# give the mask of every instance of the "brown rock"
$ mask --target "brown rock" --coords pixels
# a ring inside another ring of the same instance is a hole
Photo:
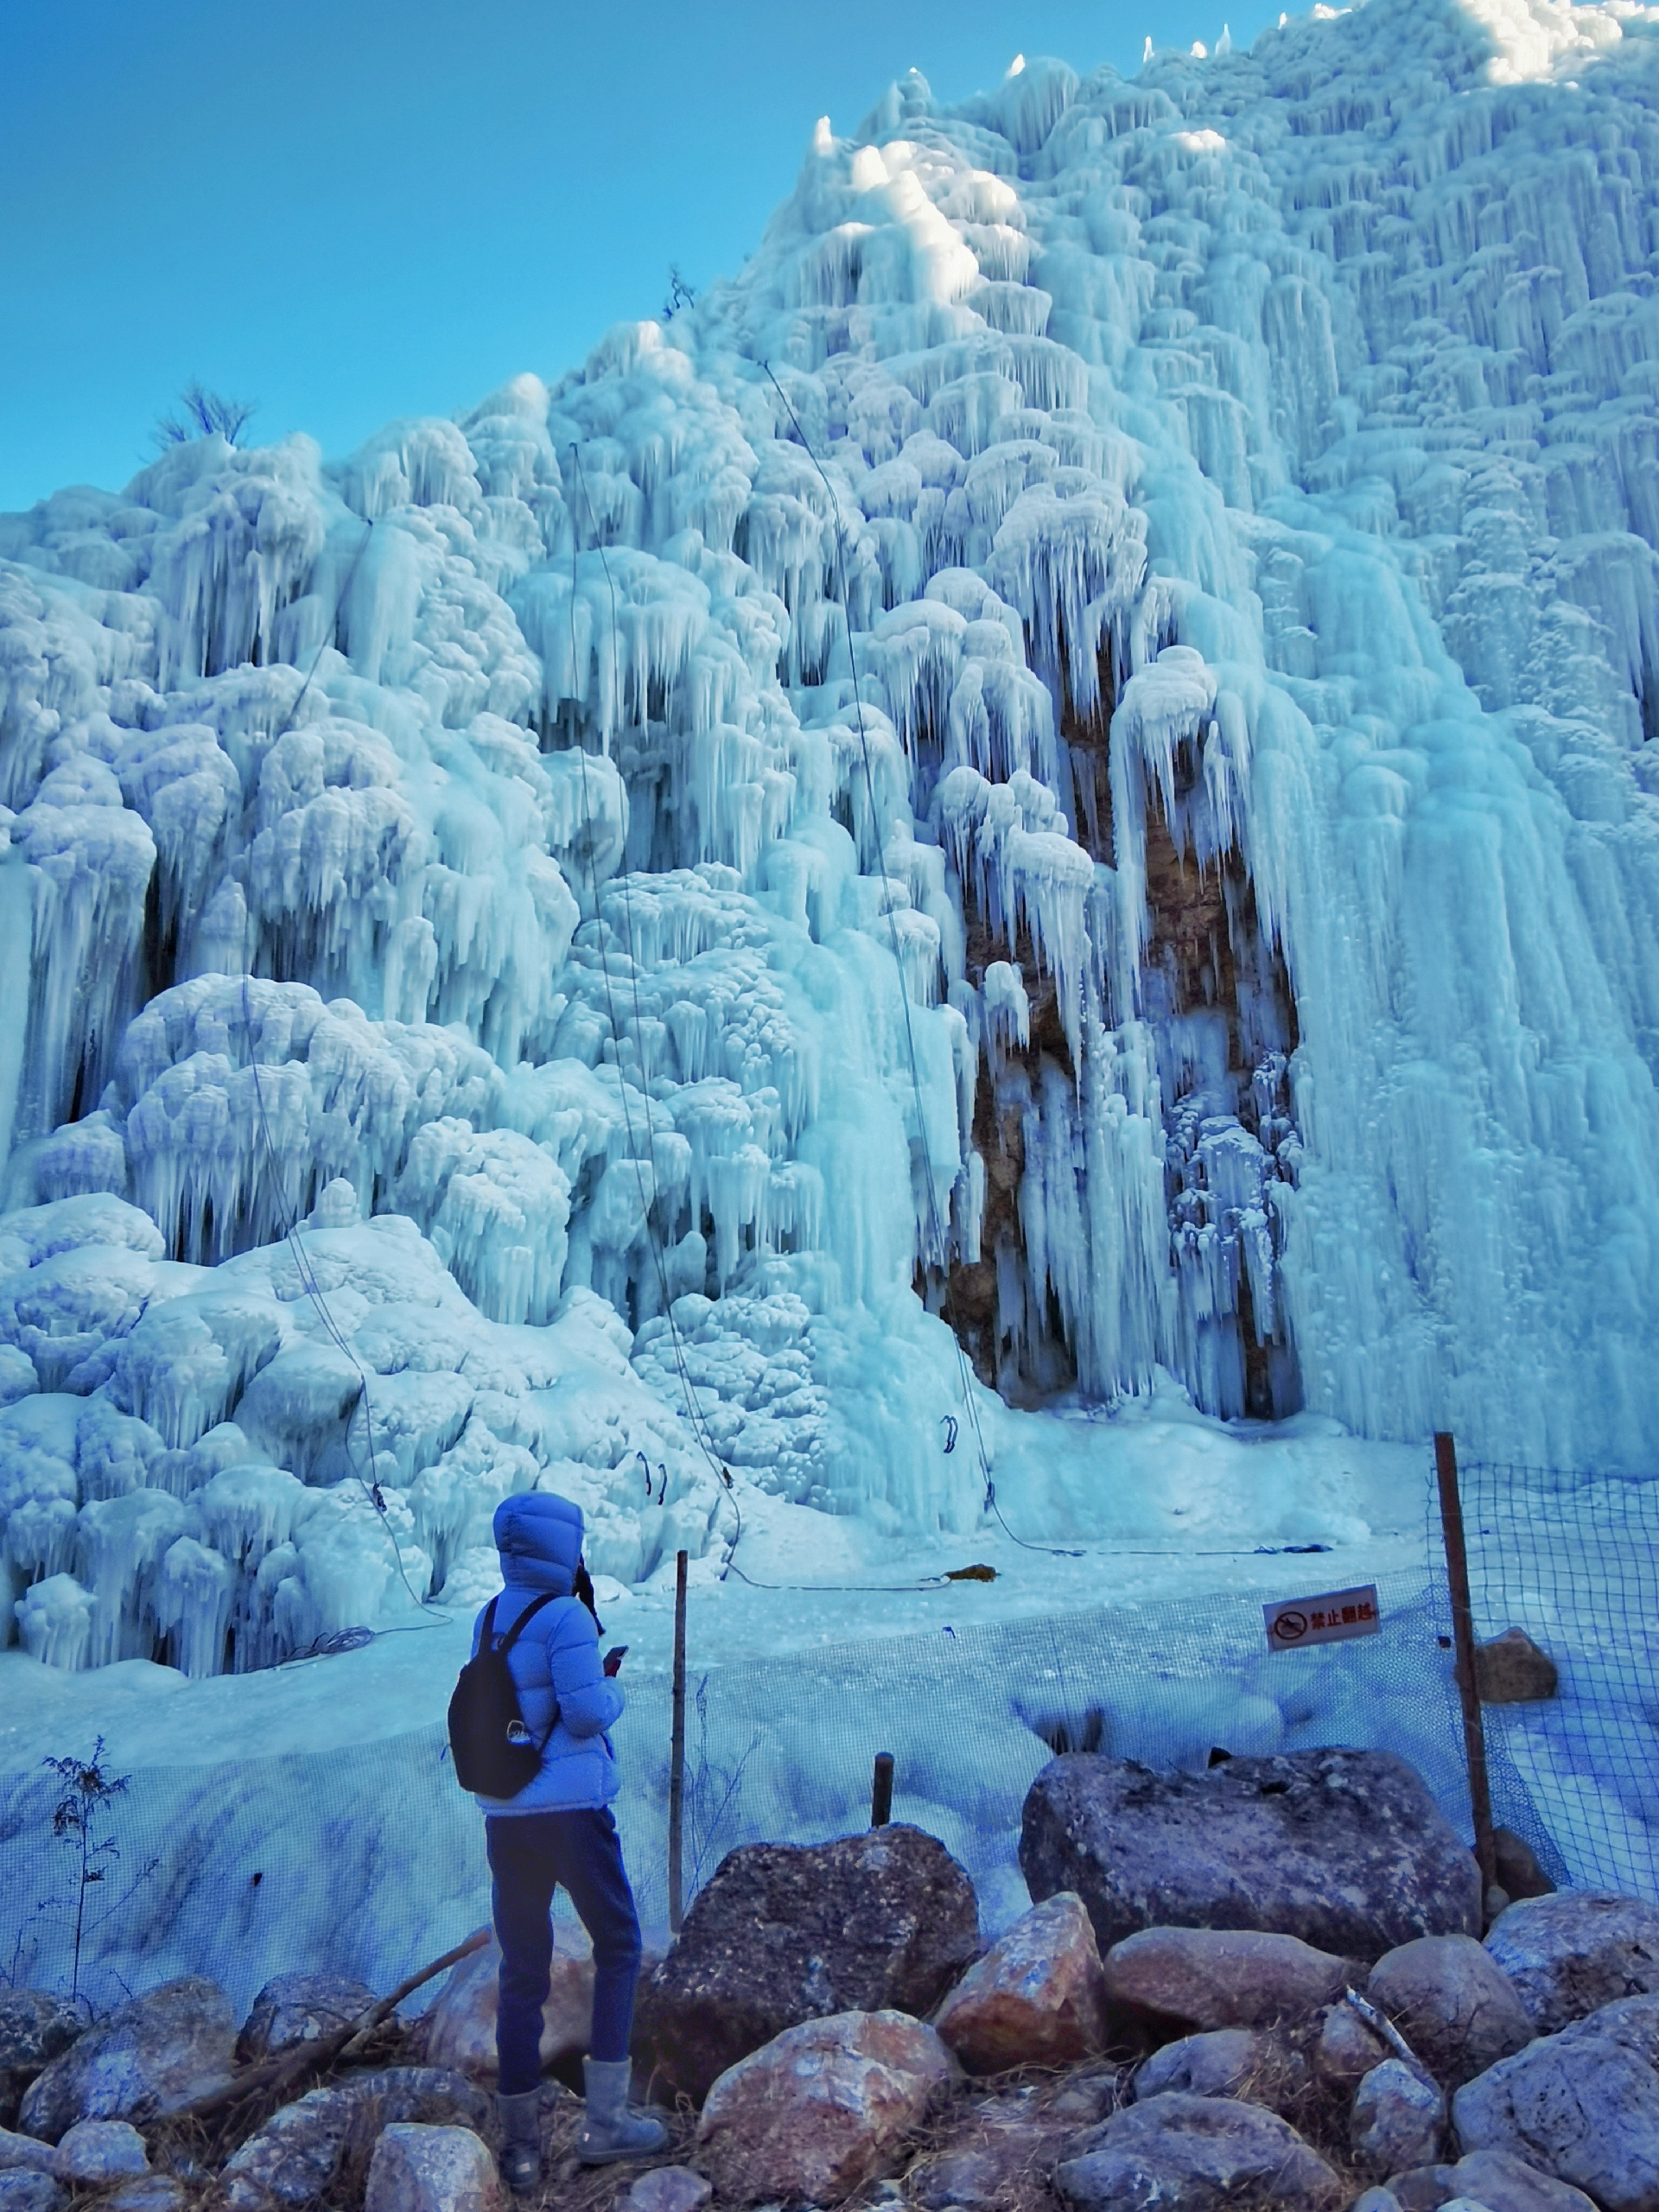
[[[376,2140],[368,2173],[363,2212],[499,2212],[506,2197],[493,2157],[478,2135],[466,2127],[394,2122]]]
[[[899,2012],[842,2012],[792,2027],[723,2073],[709,2091],[697,2130],[700,2157],[719,2196],[741,2205],[765,2202],[832,2203],[892,2165],[904,2140],[950,2089],[957,2072],[948,2048],[931,2029]]]
[[[1465,1936],[1421,1937],[1384,1955],[1373,1969],[1366,1990],[1370,2000],[1395,2024],[1421,2062],[1442,2082],[1454,2088],[1524,2046],[1534,2031],[1515,1986],[1481,1944]]]
[[[421,2024],[424,2038],[421,2053],[429,2065],[456,2069],[477,2079],[493,2080],[497,2069],[495,2037],[501,1951],[492,1931],[487,1944],[453,1967]],[[556,1949],[550,1966],[550,1993],[543,2005],[540,2057],[544,2070],[579,2057],[588,2050],[594,1974],[590,1948],[581,1937],[568,1948]]]
[[[1314,2050],[1314,2068],[1320,2080],[1334,2088],[1351,2092],[1366,2074],[1389,2055],[1389,2048],[1346,2003],[1338,2002],[1325,2014]]]
[[[1345,1961],[1313,1948],[1294,1936],[1257,1932],[1173,1927],[1147,1929],[1117,1943],[1105,1957],[1103,1970],[1108,2004],[1112,2014],[1158,2032],[1185,2033],[1239,2026],[1253,2027],[1304,2018],[1341,1995],[1349,1974]]]
[[[1053,1759],[1033,1781],[1023,1810],[1019,1862],[1034,1899],[1070,1889],[1084,1897],[1103,1952],[1138,1929],[1167,1925],[1287,1933],[1334,1955],[1369,1961],[1421,1934],[1480,1932],[1482,1890],[1478,1868],[1413,1768],[1384,1751],[1329,1750],[1229,1760],[1199,1774],[1160,1774],[1134,1763],[1077,1753]]]
[[[1521,1628],[1511,1626],[1497,1637],[1476,1648],[1476,1681],[1480,1700],[1487,1704],[1505,1705],[1553,1699],[1558,1692],[1558,1670],[1553,1660]]]
[[[677,1944],[641,1989],[639,2043],[652,2053],[658,2082],[699,2101],[717,2076],[793,2024],[849,2011],[928,2014],[980,1953],[976,1897],[969,1875],[937,1840],[908,1825],[894,1824],[822,1846],[757,1845],[732,1852],[692,1906]]]
[[[1087,1912],[1076,1895],[1062,1891],[1020,1918],[949,1993],[934,2018],[938,2031],[971,2073],[992,2073],[1026,2064],[1056,2066],[1073,2063],[1102,2048],[1105,2040],[1105,1991],[1101,1961]]]
[[[1141,2065],[1134,2077],[1136,2101],[1167,2092],[1236,2098],[1281,2112],[1306,2088],[1309,2077],[1306,2060],[1283,2037],[1269,2031],[1230,2028],[1194,2035],[1165,2045]]]
[[[1518,1902],[1503,1913],[1487,1934],[1484,1948],[1515,1986],[1536,2036],[1553,2033],[1621,1998],[1659,1991],[1659,1906],[1611,1893],[1566,1891]]]
[[[1349,2196],[1335,2172],[1285,2120],[1260,2107],[1224,2099],[1171,2094],[1139,2101],[1084,2135],[1072,2157],[1057,2167],[1053,2183],[1061,2197],[1079,2212],[1129,2212],[1129,2208],[1158,2208],[1158,2212],[1334,2212]]]
[[[965,2212],[994,2212],[1028,2201],[1033,2181],[1040,2183],[1052,2164],[1057,2144],[1067,2140],[1065,2133],[1034,2124],[1028,2111],[1018,2121],[992,2114],[970,2140],[956,2142],[941,2152],[912,2167],[906,2177],[905,2195],[925,2212],[946,2212],[950,2206],[965,2208]]]

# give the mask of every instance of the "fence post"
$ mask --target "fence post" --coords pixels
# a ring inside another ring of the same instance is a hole
[[[672,1684],[672,1706],[668,1834],[668,1914],[671,1933],[678,1935],[683,1923],[683,1827],[685,1735],[685,1650],[688,1552],[681,1548],[677,1554]]]
[[[876,1755],[874,1767],[871,1811],[871,1827],[874,1828],[889,1824],[891,1818],[894,1768],[893,1754],[883,1752]]]
[[[1483,1724],[1476,1669],[1474,1634],[1466,1552],[1454,1440],[1450,1433],[1436,1432],[1434,1441],[1437,1479],[1452,1618],[1457,1680],[1460,1700],[1477,1857],[1484,1892],[1497,1882],[1497,1867]]]

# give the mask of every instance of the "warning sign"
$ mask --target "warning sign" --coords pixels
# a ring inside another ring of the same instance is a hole
[[[1263,1605],[1267,1639],[1270,1648],[1280,1650],[1366,1636],[1379,1631],[1380,1610],[1375,1585]]]

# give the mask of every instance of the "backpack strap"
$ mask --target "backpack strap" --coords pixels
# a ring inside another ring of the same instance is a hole
[[[510,1652],[524,1629],[534,1615],[552,1601],[558,1593],[549,1592],[540,1594],[524,1609],[505,1635],[499,1648],[499,1655],[505,1658]],[[494,1609],[498,1600],[492,1599],[484,1626],[484,1636],[480,1642],[480,1650],[493,1630]]]

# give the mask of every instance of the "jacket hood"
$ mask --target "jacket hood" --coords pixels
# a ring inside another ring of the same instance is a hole
[[[497,1506],[493,1526],[505,1584],[569,1595],[582,1551],[584,1523],[582,1510],[574,1502],[552,1493],[535,1492],[510,1497]]]

